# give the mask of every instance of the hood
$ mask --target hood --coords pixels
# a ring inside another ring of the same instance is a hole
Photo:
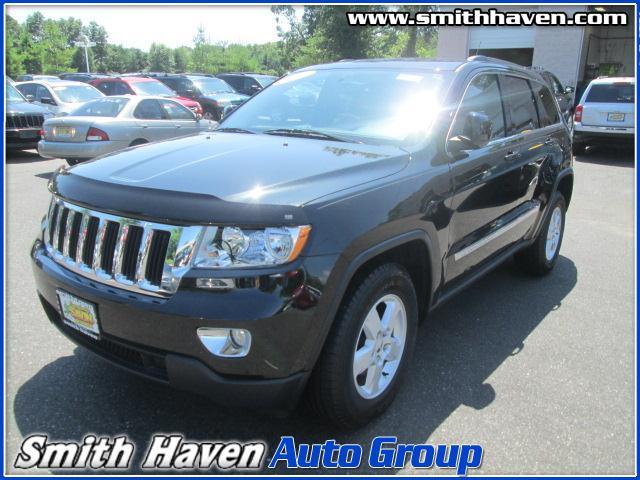
[[[323,196],[394,174],[404,168],[409,160],[409,154],[398,147],[359,144],[255,134],[205,132],[198,135],[132,148],[79,165],[68,171],[68,175],[77,179],[151,191],[178,192],[210,197],[230,202],[248,204],[301,206]]]
[[[227,93],[221,92],[216,94],[206,95],[205,94],[204,98],[217,102],[223,105],[230,104],[237,104],[241,103],[250,98],[248,95],[237,93]]]
[[[49,110],[45,108],[38,105],[25,102],[7,102],[6,107],[7,109],[6,114],[10,115],[15,114],[50,114]]]

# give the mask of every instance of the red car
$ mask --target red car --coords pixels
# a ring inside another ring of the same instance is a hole
[[[153,78],[130,76],[132,77],[113,77],[96,79],[88,83],[108,96],[115,95],[127,95],[162,96],[174,99],[197,114],[202,115],[203,111],[201,106],[197,101],[179,96],[172,90],[163,83]]]

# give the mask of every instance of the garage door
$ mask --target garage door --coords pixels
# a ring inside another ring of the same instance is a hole
[[[471,27],[469,34],[469,50],[480,49],[525,48],[533,48],[535,37],[535,27],[514,27],[500,26],[492,27],[487,26],[483,27]]]

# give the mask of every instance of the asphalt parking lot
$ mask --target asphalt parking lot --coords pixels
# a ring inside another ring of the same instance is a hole
[[[6,381],[6,473],[16,473],[12,465],[23,437],[44,431],[50,439],[79,440],[89,432],[100,435],[128,434],[138,447],[137,465],[153,433],[181,432],[190,439],[264,439],[273,450],[281,435],[294,435],[299,443],[330,440],[368,445],[376,435],[396,435],[401,443],[479,443],[485,448],[481,474],[633,474],[635,456],[634,319],[634,152],[594,150],[575,161],[576,181],[559,262],[551,275],[542,279],[530,278],[505,265],[438,310],[421,328],[411,372],[396,402],[384,416],[357,432],[337,432],[299,413],[286,418],[218,407],[199,397],[165,388],[125,373],[69,342],[50,325],[37,301],[28,252],[49,201],[45,182],[62,161],[40,159],[35,153],[9,154],[6,171],[7,203]],[[365,464],[356,473],[432,473],[407,469],[390,472],[373,471]]]

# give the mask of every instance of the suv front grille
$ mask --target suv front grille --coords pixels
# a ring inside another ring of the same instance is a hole
[[[189,267],[202,227],[184,227],[148,222],[104,213],[74,205],[54,197],[49,210],[44,236],[46,248],[56,262],[86,277],[127,290],[149,295],[166,296],[176,292],[181,277]]]
[[[6,124],[7,128],[38,128],[42,126],[44,122],[44,116],[40,114],[29,115],[29,114],[11,114],[6,116]]]

